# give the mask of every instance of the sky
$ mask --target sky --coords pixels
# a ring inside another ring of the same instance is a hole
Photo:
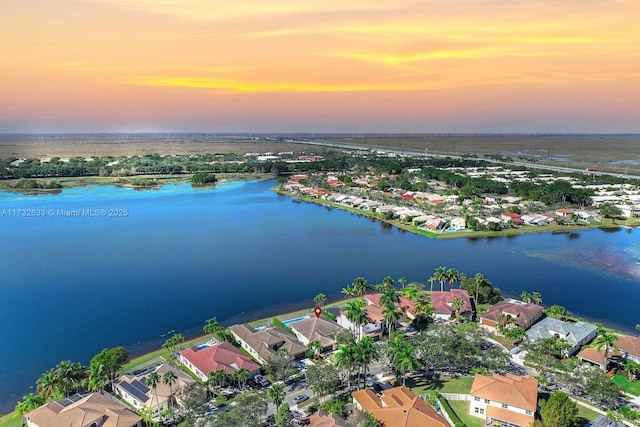
[[[8,0],[0,2],[0,132],[355,132],[429,133],[434,132],[553,132],[640,133],[640,0],[230,0]]]

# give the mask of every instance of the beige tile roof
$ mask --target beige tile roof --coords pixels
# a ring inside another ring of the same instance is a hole
[[[640,358],[640,338],[634,336],[628,335],[623,336],[617,336],[618,339],[614,343],[615,346],[621,350],[621,351],[634,356],[637,358]]]
[[[335,322],[319,317],[313,316],[304,320],[290,324],[289,327],[299,333],[310,341],[319,340],[323,347],[329,347],[334,345],[335,341],[332,337],[334,333],[342,328]]]
[[[352,393],[353,399],[357,401],[363,409],[369,412],[381,423],[386,427],[448,427],[447,422],[441,417],[437,413],[434,409],[408,389],[407,387],[403,386],[385,390],[381,399],[370,390],[362,390]]]
[[[249,347],[253,348],[260,357],[264,360],[268,360],[271,355],[280,349],[284,349],[290,354],[295,357],[301,357],[305,353],[307,348],[292,335],[278,327],[274,327],[259,331],[254,330],[252,327],[246,324],[236,325],[229,328],[238,338],[246,343]]]
[[[500,407],[488,406],[486,415],[491,418],[509,422],[510,423],[524,427],[529,427],[533,423],[534,419],[534,415],[528,415],[511,411]]]
[[[24,415],[25,419],[40,427],[88,427],[95,423],[97,427],[127,427],[136,426],[141,421],[141,417],[131,411],[121,404],[107,397],[97,393],[92,393],[65,407],[57,402],[51,402]]]
[[[479,374],[476,374],[470,393],[472,396],[500,403],[535,412],[537,404],[538,381],[530,375],[524,376],[519,376],[511,374],[507,374],[506,376],[494,375],[490,377]]]

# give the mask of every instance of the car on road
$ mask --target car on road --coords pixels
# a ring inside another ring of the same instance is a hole
[[[303,393],[298,395],[293,398],[293,403],[298,404],[305,401],[309,399],[309,395]]]
[[[268,379],[261,375],[255,375],[253,379],[255,381],[261,385],[262,387],[266,387],[270,385],[271,384]]]

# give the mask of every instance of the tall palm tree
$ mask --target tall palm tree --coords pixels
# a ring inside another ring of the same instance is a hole
[[[532,295],[526,291],[524,291],[520,294],[520,298],[523,302],[527,303],[531,303],[532,299]]]
[[[414,354],[414,350],[410,343],[405,340],[401,346],[399,346],[394,355],[394,365],[402,375],[402,384],[405,385],[406,377],[408,372],[414,371],[420,367],[420,362]]]
[[[452,302],[451,306],[454,310],[455,315],[457,323],[460,323],[460,311],[464,306],[464,302],[460,297],[456,297]]]
[[[395,289],[387,289],[381,293],[380,300],[380,305],[386,307],[390,307],[400,303],[400,299]]]
[[[274,403],[276,407],[280,406],[284,400],[286,393],[282,385],[278,383],[274,383],[267,391],[267,394],[270,400]]]
[[[435,276],[432,276],[428,278],[428,282],[430,283],[430,291],[433,292],[433,283],[437,281]]]
[[[383,309],[382,314],[384,318],[389,335],[389,339],[391,336],[392,326],[402,317],[402,313],[396,309],[395,304],[390,306],[385,306]]]
[[[248,380],[249,375],[249,371],[245,368],[241,368],[234,371],[231,376],[233,381],[234,380],[238,382],[238,388],[243,389],[247,380]]]
[[[42,396],[32,393],[27,394],[29,395],[23,396],[23,400],[17,403],[15,407],[15,413],[21,416],[41,406],[45,403],[45,398],[44,400]]]
[[[85,368],[78,362],[73,363],[69,361],[61,361],[53,370],[59,388],[65,396],[69,396],[70,392],[79,388],[83,381],[87,376],[87,369]]]
[[[89,375],[86,386],[89,391],[97,391],[104,388],[109,382],[109,375],[104,368],[104,365],[100,364],[99,365],[91,364],[89,369]]]
[[[54,370],[50,370],[41,375],[38,379],[36,383],[37,389],[38,394],[44,398],[48,400],[50,398],[55,396],[59,389],[58,380],[54,372]]]
[[[377,358],[378,352],[376,348],[372,337],[366,336],[359,341],[356,345],[356,359],[360,365],[362,370],[363,388],[365,387],[366,383],[366,375],[368,370],[368,366]]]
[[[454,268],[450,268],[446,271],[445,276],[446,274],[447,283],[451,286],[455,283],[456,283],[460,282],[463,278],[463,274],[461,272]]]
[[[173,397],[174,399],[172,388],[173,384],[175,384],[178,378],[176,373],[172,370],[168,370],[170,371],[165,372],[162,377],[162,381],[163,383],[168,385],[170,390],[170,394],[169,401],[170,399],[171,410],[173,410]]]
[[[350,286],[344,287],[341,291],[341,293],[345,295],[345,297],[351,298],[357,295],[353,287],[349,285]]]
[[[351,382],[352,371],[354,366],[357,362],[356,342],[351,345],[346,345],[340,346],[338,350],[334,353],[333,357],[337,367],[347,369],[347,377],[348,387],[351,387],[350,381]]]
[[[372,289],[371,285],[369,283],[365,278],[361,277],[356,277],[352,283],[352,287],[357,295],[363,295],[367,292]]]
[[[160,376],[157,372],[153,372],[149,374],[148,374],[146,378],[145,379],[145,385],[149,387],[154,390],[155,400],[156,398],[156,403],[155,410],[157,411],[159,403],[159,401],[157,393],[157,386],[160,382],[161,380]]]
[[[542,297],[540,292],[532,292],[532,296],[531,297],[534,303],[539,304],[542,302]]]
[[[367,319],[366,314],[364,310],[364,303],[361,298],[360,299],[352,300],[347,303],[346,314],[347,319],[354,325],[354,332],[357,333],[359,339],[362,337],[362,330],[361,326],[365,323]]]
[[[603,369],[606,371],[608,364],[608,354],[610,349],[616,349],[614,342],[618,340],[618,336],[613,333],[610,329],[605,328],[600,324],[595,324],[598,328],[598,334],[593,342],[595,348],[599,351],[604,348],[604,365]]]
[[[486,279],[482,273],[476,273],[476,274],[473,279],[475,287],[475,297],[474,299],[476,307],[476,312],[479,302],[478,300],[479,296],[479,291],[481,284],[485,283]]]
[[[402,285],[402,289],[406,288],[405,287],[405,283],[407,282],[407,278],[403,276],[404,277],[401,277],[396,281]]]
[[[308,346],[307,357],[318,358],[318,357],[322,352],[323,347],[322,346],[321,342],[318,340],[313,340],[309,342]]]
[[[440,266],[438,267],[437,267],[433,275],[434,279],[440,283],[440,290],[442,293],[444,283],[447,282],[447,270],[445,266]]]
[[[215,387],[222,388],[227,380],[227,376],[224,369],[217,369],[209,372],[207,381],[207,385],[212,388]]]
[[[377,287],[377,289],[381,292],[383,292],[389,290],[394,290],[395,286],[395,282],[394,279],[389,276],[385,276],[383,280]]]
[[[320,293],[314,297],[314,303],[318,306],[322,307],[326,304],[327,300],[326,294]]]

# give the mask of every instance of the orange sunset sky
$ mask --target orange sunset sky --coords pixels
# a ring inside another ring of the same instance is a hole
[[[322,0],[6,0],[0,2],[0,132],[133,132],[137,131],[332,132],[640,132],[640,0]]]

